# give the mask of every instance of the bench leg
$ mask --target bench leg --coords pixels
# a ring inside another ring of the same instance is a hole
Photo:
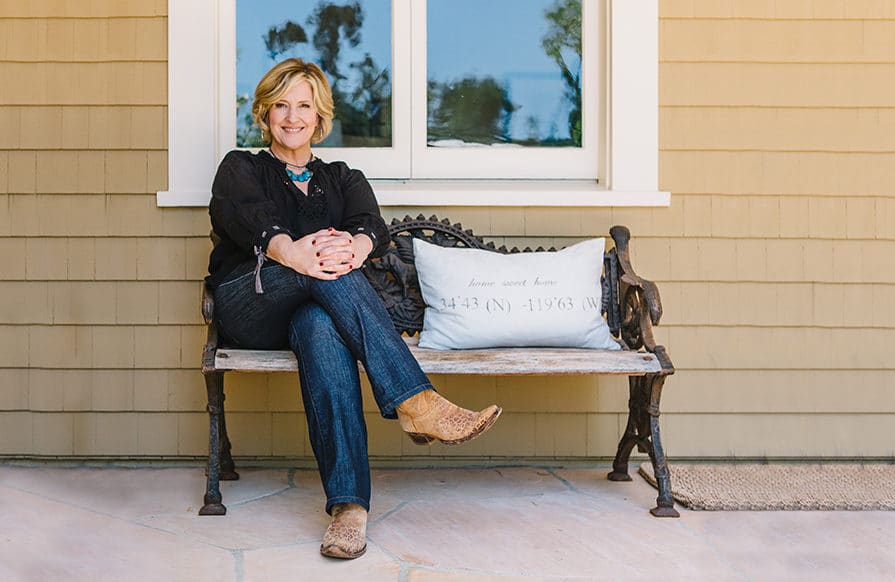
[[[234,462],[231,455],[231,444],[227,434],[226,421],[226,417],[224,403],[226,397],[222,389],[221,398],[221,413],[220,417],[221,429],[221,447],[220,474],[220,480],[227,481],[234,481],[239,479],[239,475],[236,471]]]
[[[209,448],[206,491],[204,498],[204,505],[199,511],[199,515],[226,515],[226,508],[222,502],[222,496],[220,491],[221,461],[223,414],[223,372],[211,372],[205,374],[208,402],[207,408],[209,415]]]
[[[629,377],[630,392],[628,421],[625,432],[620,441],[613,465],[613,471],[607,476],[611,481],[630,481],[631,477],[628,473],[629,458],[635,444],[639,451],[648,453],[654,470],[659,491],[656,507],[650,510],[655,517],[679,517],[671,495],[670,476],[661,442],[659,423],[659,404],[665,375],[648,375],[641,377]]]
[[[674,507],[674,501],[671,493],[670,474],[661,442],[659,421],[660,411],[659,405],[665,378],[664,374],[645,377],[645,383],[649,385],[650,391],[650,402],[648,410],[651,440],[652,446],[647,450],[651,460],[657,482],[659,493],[656,507],[650,510],[655,517],[679,517],[679,513]]]
[[[610,481],[631,481],[628,469],[629,458],[634,446],[638,441],[638,427],[642,428],[641,418],[643,414],[644,407],[641,402],[642,391],[640,385],[642,377],[629,377],[629,399],[628,403],[629,413],[626,429],[619,443],[616,456],[613,462],[613,471],[607,476]]]

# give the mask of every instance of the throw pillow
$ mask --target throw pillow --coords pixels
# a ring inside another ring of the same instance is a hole
[[[498,347],[572,347],[617,350],[621,347],[611,336],[608,326],[601,314],[601,289],[600,280],[603,264],[604,238],[586,240],[558,251],[503,254],[485,250],[461,248],[446,248],[417,239],[413,241],[416,267],[426,308],[419,347],[437,349],[464,349]]]

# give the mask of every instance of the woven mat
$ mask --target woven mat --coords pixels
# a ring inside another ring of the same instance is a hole
[[[895,464],[766,464],[739,463],[735,464],[680,464],[670,465],[672,492],[674,499],[682,505],[692,510],[895,510]],[[656,484],[651,463],[642,463],[638,472],[655,487]]]

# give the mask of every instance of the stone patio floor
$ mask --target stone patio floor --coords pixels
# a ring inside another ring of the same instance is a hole
[[[655,490],[636,474],[631,483],[613,483],[604,478],[609,468],[374,469],[367,555],[350,562],[320,557],[318,544],[329,519],[322,510],[324,499],[316,471],[303,469],[241,469],[240,481],[223,483],[224,500],[229,510],[226,517],[198,517],[205,482],[202,468],[65,468],[43,464],[0,464],[0,581],[277,581],[282,580],[440,582],[599,580],[643,580],[870,581],[895,579],[895,512],[695,512],[681,508],[681,519],[656,519],[646,511],[654,505]]]

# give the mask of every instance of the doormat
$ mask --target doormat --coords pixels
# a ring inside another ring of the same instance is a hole
[[[734,464],[675,464],[669,466],[673,498],[683,506],[693,510],[885,510],[895,510],[895,464],[875,464],[839,463],[819,464],[785,463],[773,464],[738,463]],[[656,488],[656,483],[651,463],[642,463],[638,472]]]

